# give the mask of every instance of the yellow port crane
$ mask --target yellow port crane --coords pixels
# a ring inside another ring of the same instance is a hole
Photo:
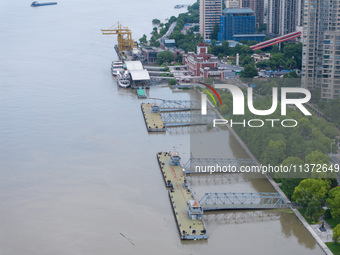
[[[131,30],[126,27],[122,26],[118,21],[117,23],[108,29],[103,29],[101,30],[103,35],[117,35],[118,47],[119,52],[123,55],[123,51],[127,51],[132,50],[132,49],[137,47],[136,43],[133,41],[132,36]]]

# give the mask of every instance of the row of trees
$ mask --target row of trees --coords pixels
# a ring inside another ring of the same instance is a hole
[[[199,26],[196,26],[188,30],[185,35],[181,33],[182,30],[186,23],[199,23],[199,1],[198,1],[192,5],[188,7],[188,12],[179,14],[178,18],[177,19],[177,23],[174,29],[172,34],[168,37],[171,39],[175,39],[177,47],[182,49],[186,52],[191,51],[195,51],[197,44],[198,44],[203,41],[202,37],[199,33],[195,33],[199,31]]]
[[[179,17],[172,16],[167,23],[163,24],[164,23],[159,23],[158,28],[154,27],[151,33],[150,44],[152,46],[159,47],[160,45],[158,39],[165,35],[168,30],[173,22],[178,21],[172,33],[169,37],[169,39],[175,39],[177,47],[182,49],[186,51],[186,52],[190,51],[194,51],[197,44],[203,41],[203,39],[200,34],[196,33],[199,29],[199,26],[195,26],[188,31],[186,35],[182,34],[181,31],[185,25],[185,24],[190,23],[199,23],[199,1],[188,7],[188,12],[179,14]],[[145,41],[143,37],[139,40],[144,43]],[[159,20],[155,19],[154,20]]]
[[[340,98],[335,98],[337,99],[333,99],[327,102],[322,100],[319,101],[318,106],[320,107],[324,114],[326,118],[330,119],[333,122],[339,125],[340,125],[340,116],[339,112],[340,106]]]
[[[232,116],[232,121],[238,123],[252,119],[260,119],[264,121],[265,125],[260,128],[238,125],[233,126],[234,129],[261,163],[265,165],[295,165],[297,166],[307,164],[324,164],[329,166],[329,152],[334,138],[338,135],[338,131],[333,124],[326,122],[325,120],[316,118],[312,116],[305,116],[299,111],[292,108],[287,108],[287,115],[282,117],[279,109],[269,116],[255,116],[246,108],[245,115],[241,116]],[[291,200],[296,186],[300,183],[301,179],[308,177],[310,175],[305,174],[300,176],[273,176],[279,178],[282,183],[282,189]],[[219,91],[223,104],[220,108],[220,112],[224,115],[229,115],[233,112],[232,95],[226,91]],[[270,109],[272,105],[272,99],[269,94],[261,98],[255,100],[254,105],[255,109]],[[284,119],[293,119],[298,122],[298,126],[293,128],[285,128],[279,123]],[[275,119],[280,121],[276,121],[274,127],[265,119]],[[326,176],[314,173],[310,177],[324,177]],[[273,87],[273,83],[268,83],[268,90]],[[288,177],[299,177],[300,179],[285,179]],[[327,177],[333,177],[333,175],[327,175]],[[262,87],[264,91],[266,87]]]

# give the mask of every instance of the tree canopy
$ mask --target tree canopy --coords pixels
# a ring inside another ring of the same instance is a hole
[[[244,70],[241,71],[240,77],[245,78],[252,78],[256,76],[258,76],[258,72],[254,64],[253,63],[249,63],[244,66]]]
[[[215,23],[213,30],[210,36],[210,39],[213,40],[218,40],[218,35],[220,28],[219,23]]]
[[[333,230],[333,236],[334,242],[337,242],[340,236],[340,224],[336,226]]]
[[[147,42],[147,37],[144,33],[143,36],[139,39],[140,43],[142,43],[146,44]]]
[[[169,62],[174,61],[174,54],[170,51],[164,51],[157,54],[157,60],[156,60],[158,65],[162,65],[164,63],[171,63]]]
[[[303,201],[303,199],[305,199],[307,195],[305,194],[309,193],[309,197],[313,196],[313,195],[319,200],[325,199],[326,196],[330,187],[330,183],[329,180],[317,179],[306,179],[301,181],[299,185],[296,187],[292,197],[299,203]]]

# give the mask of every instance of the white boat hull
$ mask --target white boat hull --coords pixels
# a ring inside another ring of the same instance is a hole
[[[131,87],[130,86],[130,82],[127,83],[126,81],[126,83],[124,82],[125,83],[121,82],[118,78],[117,80],[117,83],[120,87],[125,88]]]

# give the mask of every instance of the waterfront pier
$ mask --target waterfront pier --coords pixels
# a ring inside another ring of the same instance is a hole
[[[179,161],[180,158],[177,152],[159,152],[157,155],[158,162],[166,185],[169,189],[169,196],[177,224],[181,239],[186,240],[190,240],[207,239],[208,237],[204,223],[201,218],[203,211],[197,200],[193,196],[186,182],[185,176]]]

